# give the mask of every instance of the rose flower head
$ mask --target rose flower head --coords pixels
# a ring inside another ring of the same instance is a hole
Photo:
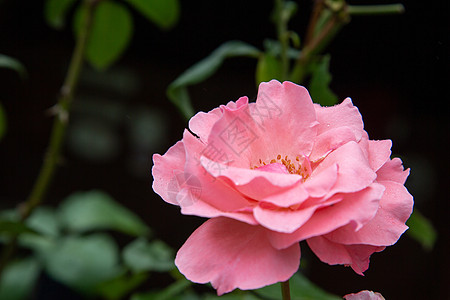
[[[305,241],[321,261],[331,264],[343,264],[351,267],[356,273],[361,274],[368,268],[370,255],[395,243],[407,228],[405,224],[412,211],[413,199],[403,184],[410,172],[404,169],[399,158],[390,159],[391,140],[369,141],[360,113],[349,98],[334,107],[323,107],[313,103],[308,92],[304,87],[288,82],[272,81],[260,84],[256,103],[249,103],[246,96],[205,113],[200,111],[189,122],[189,130],[185,130],[182,138],[163,155],[155,154],[153,158],[153,189],[168,203],[180,206],[182,214],[210,218],[194,232],[177,253],[175,263],[182,274],[195,283],[211,282],[219,295],[237,288],[248,290],[287,280],[297,271],[300,263],[300,241]]]

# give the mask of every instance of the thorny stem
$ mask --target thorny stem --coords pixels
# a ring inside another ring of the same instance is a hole
[[[291,300],[290,293],[290,291],[289,280],[286,281],[281,283],[282,299],[285,300]]]
[[[49,187],[57,167],[60,160],[61,151],[68,123],[69,111],[82,67],[88,38],[92,27],[93,15],[95,7],[102,0],[85,0],[87,11],[79,34],[76,43],[64,83],[60,91],[60,95],[56,105],[51,109],[56,115],[53,124],[48,149],[44,157],[43,163],[30,194],[26,201],[19,208],[21,222],[25,221],[36,207],[41,203]],[[17,235],[12,235],[7,246],[5,246],[0,256],[0,278],[7,263],[14,253],[17,245]]]

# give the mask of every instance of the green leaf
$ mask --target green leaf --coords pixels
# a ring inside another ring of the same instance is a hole
[[[90,64],[99,70],[104,70],[116,61],[126,49],[130,41],[133,31],[133,24],[131,15],[125,6],[116,2],[106,1],[101,1],[97,6],[94,13],[92,28],[87,44],[86,57]],[[75,14],[74,21],[74,27],[77,35],[80,33],[81,25],[86,15],[86,7],[81,5]]]
[[[140,285],[148,278],[148,274],[144,273],[138,273],[129,275],[124,274],[111,280],[103,283],[98,287],[98,291],[105,299],[112,300],[118,300],[123,298],[129,293]]]
[[[2,276],[0,282],[0,299],[16,300],[27,299],[29,296],[34,286],[40,272],[40,267],[38,261],[34,258],[29,258],[21,260],[12,262],[6,266],[6,267],[3,271]]]
[[[123,257],[125,264],[131,268],[134,272],[151,271],[166,272],[175,268],[174,261],[174,250],[161,241],[158,240],[150,242],[144,239],[139,239],[126,246],[123,252]]]
[[[2,139],[6,132],[7,128],[7,118],[6,113],[4,109],[2,104],[0,102],[0,140]]]
[[[177,22],[179,18],[180,12],[180,6],[178,0],[125,0],[129,3],[139,12],[151,21],[163,29],[168,29],[174,26]]]
[[[337,97],[329,88],[329,84],[331,81],[332,77],[329,71],[330,55],[325,55],[320,61],[312,66],[312,75],[311,80],[309,86],[309,91],[314,102],[321,104],[323,106],[330,106],[335,104],[339,101]]]
[[[43,235],[54,237],[58,236],[60,231],[60,226],[55,210],[50,207],[41,206],[43,207],[37,207],[26,221],[26,223],[29,227]]]
[[[45,253],[44,259],[46,270],[54,279],[82,292],[91,293],[95,290],[96,286],[105,281],[110,280],[115,277],[120,273],[118,249],[116,244],[109,236],[102,234],[96,234],[84,237],[79,237],[69,236],[64,238],[57,244]]]
[[[82,232],[94,230],[116,230],[128,234],[138,236],[144,235],[149,233],[149,228],[143,223],[139,217],[123,206],[114,201],[109,195],[101,191],[94,190],[87,192],[78,192],[71,195],[62,202],[59,208],[59,218],[63,225],[70,230],[76,232]]]
[[[256,296],[246,292],[238,291],[239,292],[235,292],[221,296],[212,295],[208,295],[203,299],[206,300],[260,300],[260,298],[256,297]],[[279,292],[280,296],[282,295]],[[280,298],[279,296],[278,299]]]
[[[230,41],[223,44],[218,48],[212,52],[209,56],[198,62],[184,72],[174,81],[170,84],[167,90],[167,96],[176,106],[187,120],[188,119],[193,116],[194,112],[187,89],[188,86],[200,83],[213,75],[222,64],[226,58],[241,56],[257,58],[260,54],[260,52],[257,48],[240,41]]]
[[[22,79],[24,79],[27,77],[27,73],[25,67],[17,60],[11,57],[1,54],[0,55],[0,68],[7,68],[15,71],[19,74]]]
[[[0,221],[0,234],[15,235],[19,235],[25,233],[36,233],[35,231],[28,226],[19,221],[3,220],[5,219],[1,220]]]
[[[310,281],[303,275],[300,273],[296,273],[290,280],[291,296],[292,300],[313,300],[317,299],[326,300],[341,300],[342,298],[331,294],[323,290],[319,287]],[[281,295],[281,290],[280,283],[268,286],[255,290],[256,293],[261,296],[265,299],[280,299]]]
[[[407,233],[410,236],[421,244],[425,250],[430,251],[433,249],[437,237],[437,233],[430,220],[423,216],[419,211],[415,209],[406,224],[410,227]]]
[[[138,293],[133,295],[130,300],[171,300],[175,299],[177,295],[181,294],[187,288],[193,283],[183,278],[177,281],[161,291],[157,291],[145,293]]]
[[[269,53],[264,53],[266,54],[261,55],[258,61],[256,69],[256,82],[258,86],[262,82],[267,82],[273,79],[277,79],[281,78],[281,62],[273,55]]]
[[[68,11],[72,6],[76,0],[47,0],[45,3],[44,12],[44,16],[47,24],[55,29],[60,29],[64,28],[66,15]]]

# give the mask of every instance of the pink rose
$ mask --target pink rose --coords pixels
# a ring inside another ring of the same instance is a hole
[[[355,294],[349,294],[344,296],[344,299],[349,300],[385,300],[385,299],[380,293],[366,290],[365,290]]]
[[[390,159],[391,140],[372,141],[364,130],[361,115],[349,98],[334,107],[323,107],[313,103],[306,89],[290,82],[280,83],[274,80],[260,85],[256,103],[248,103],[248,98],[244,97],[206,113],[200,112],[191,119],[182,139],[173,146],[162,156],[157,154],[153,156],[153,189],[167,202],[181,207],[181,213],[210,218],[194,232],[178,252],[175,262],[180,271],[191,281],[199,283],[210,282],[220,295],[236,288],[253,289],[289,279],[298,269],[300,261],[299,241],[306,240],[311,249],[324,263],[349,265],[356,273],[361,274],[368,268],[370,255],[395,243],[407,228],[405,224],[412,211],[413,199],[404,186],[409,170],[404,171],[400,158]]]

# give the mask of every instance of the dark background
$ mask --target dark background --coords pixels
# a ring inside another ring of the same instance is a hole
[[[355,17],[341,32],[327,50],[331,55],[332,88],[342,100],[349,95],[360,110],[371,139],[393,139],[393,155],[402,157],[406,167],[412,170],[406,186],[415,197],[415,207],[432,220],[440,235],[432,252],[425,252],[419,244],[406,235],[394,246],[372,256],[370,269],[361,277],[348,268],[323,264],[302,244],[303,263],[310,279],[331,292],[341,295],[365,289],[380,291],[388,299],[450,299],[449,196],[448,192],[449,172],[449,54],[450,34],[448,1],[404,1],[407,13],[397,16]],[[274,26],[269,22],[272,1],[232,1],[181,1],[181,20],[172,31],[163,32],[138,14],[134,17],[135,32],[129,48],[118,62],[104,74],[87,67],[84,71],[73,109],[64,160],[47,198],[47,203],[54,205],[72,192],[79,190],[102,189],[141,216],[154,230],[157,236],[177,249],[203,220],[197,217],[180,215],[178,209],[165,203],[151,190],[151,153],[163,153],[180,138],[186,124],[165,96],[165,89],[181,72],[227,40],[242,40],[262,49],[264,38],[275,38]],[[74,44],[70,25],[64,31],[56,31],[47,26],[43,19],[43,1],[0,0],[0,53],[15,57],[24,64],[28,72],[28,79],[22,80],[11,70],[0,69],[0,100],[8,115],[8,132],[0,144],[0,203],[2,209],[14,207],[26,198],[41,164],[52,120],[45,112],[55,103]],[[256,61],[246,58],[237,58],[228,61],[212,78],[190,89],[195,109],[205,111],[245,95],[255,100],[257,90],[254,79]],[[311,6],[310,1],[299,1],[299,11],[289,27],[303,36]],[[393,1],[354,1],[350,4],[394,3]],[[94,133],[84,137],[84,129]]]

